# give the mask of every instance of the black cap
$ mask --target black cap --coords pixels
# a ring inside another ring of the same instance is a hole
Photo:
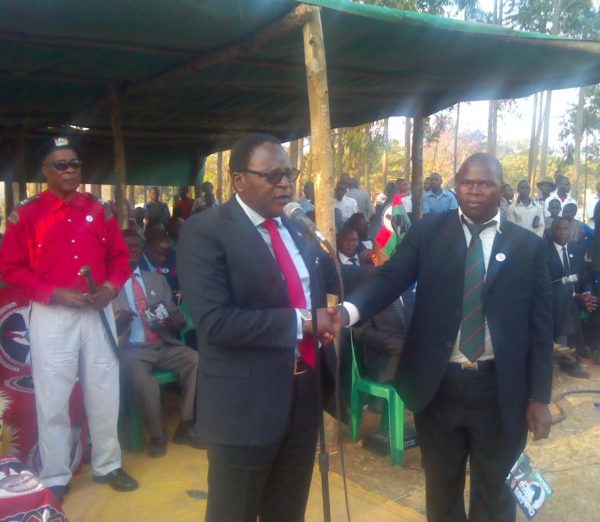
[[[43,163],[45,158],[56,150],[67,149],[74,150],[79,159],[80,155],[79,148],[73,137],[68,135],[57,135],[46,140],[38,150],[38,158],[40,163]]]

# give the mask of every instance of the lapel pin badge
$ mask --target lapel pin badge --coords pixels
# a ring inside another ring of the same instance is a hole
[[[507,256],[503,253],[499,253],[497,254],[496,254],[495,258],[498,262],[502,262],[505,261],[506,257]]]
[[[573,258],[573,254],[569,254],[569,257],[572,258]]]
[[[93,222],[93,216],[91,215],[87,215],[86,217],[86,221],[89,222]]]
[[[155,296],[156,294],[155,290],[151,290],[150,293],[152,296]]]

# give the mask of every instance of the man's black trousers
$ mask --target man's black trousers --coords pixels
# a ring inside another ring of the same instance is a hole
[[[315,455],[318,428],[317,389],[317,374],[313,368],[304,373],[294,377],[294,384],[291,414],[284,438],[279,443],[266,446],[231,446],[208,443],[208,456],[209,462],[206,522],[256,522],[257,518],[262,522],[303,522],[308,497]]]
[[[494,368],[478,371],[463,369],[458,365],[451,362],[435,397],[423,411],[415,414],[415,421],[426,479],[426,507],[428,522],[515,522],[516,506],[510,491],[504,482],[512,466],[525,447],[528,430],[524,427],[520,433],[506,433],[499,408],[496,375]],[[470,466],[470,505],[468,518],[465,511],[464,490],[467,458]]]

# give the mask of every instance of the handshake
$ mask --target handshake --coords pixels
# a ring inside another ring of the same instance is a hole
[[[322,308],[317,309],[317,321],[318,335],[321,343],[326,344],[332,342],[343,326],[347,326],[349,322],[348,314],[341,304],[334,307]],[[303,321],[303,332],[309,334],[313,334],[313,326],[312,321]]]

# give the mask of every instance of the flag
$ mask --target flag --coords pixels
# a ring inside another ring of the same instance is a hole
[[[377,236],[375,241],[385,255],[389,258],[395,251],[397,247],[404,237],[411,225],[410,220],[402,204],[402,200],[403,194],[396,194],[393,199],[392,203],[384,209],[383,216],[382,226]]]

